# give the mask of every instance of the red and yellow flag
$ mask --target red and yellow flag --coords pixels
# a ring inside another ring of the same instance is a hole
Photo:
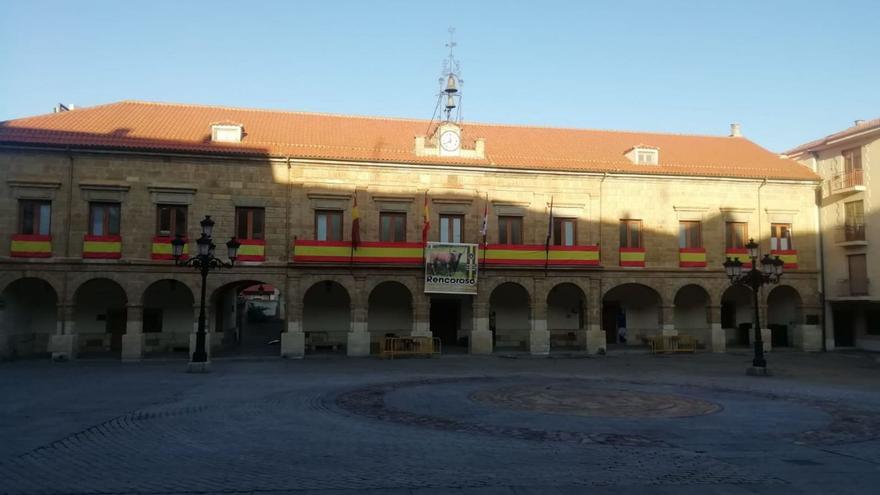
[[[360,218],[359,211],[357,203],[357,194],[356,190],[353,197],[352,216],[351,238],[352,242],[352,249],[356,249],[360,242]]]
[[[424,199],[423,218],[422,243],[427,243],[428,233],[430,229],[430,217],[428,201],[428,195],[426,190]]]

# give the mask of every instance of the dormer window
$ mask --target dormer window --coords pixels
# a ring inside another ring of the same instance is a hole
[[[657,150],[637,150],[637,164],[648,164],[653,165],[658,163],[658,154]]]
[[[654,147],[644,146],[636,146],[626,153],[626,157],[635,164],[644,165],[657,165],[659,162],[659,149]]]
[[[236,143],[241,142],[243,134],[243,126],[239,124],[212,124],[212,141],[217,142],[232,142]]]

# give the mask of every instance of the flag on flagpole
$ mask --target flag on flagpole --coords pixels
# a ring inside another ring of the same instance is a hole
[[[548,228],[545,245],[545,270],[549,264],[549,252],[553,231],[553,198],[551,195],[551,201],[550,205],[549,214]]]
[[[486,200],[484,204],[484,212],[481,225],[480,232],[484,246],[486,243],[488,231],[488,193],[486,196]]]
[[[430,228],[430,218],[428,200],[428,193],[426,189],[424,200],[423,217],[422,242],[424,245],[427,241]]]
[[[360,235],[360,220],[359,209],[357,203],[357,192],[355,191],[353,198],[352,213],[351,211],[352,219],[351,236],[352,246],[352,250],[356,249],[361,242]]]

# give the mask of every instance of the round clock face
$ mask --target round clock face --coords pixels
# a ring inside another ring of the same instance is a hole
[[[460,138],[457,133],[451,131],[447,131],[442,133],[440,137],[440,144],[442,148],[446,151],[454,151],[458,149],[460,144]]]

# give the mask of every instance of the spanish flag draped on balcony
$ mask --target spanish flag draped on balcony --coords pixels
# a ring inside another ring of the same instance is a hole
[[[428,235],[430,228],[430,217],[428,201],[428,194],[427,189],[425,192],[423,212],[422,244],[427,244]]]

